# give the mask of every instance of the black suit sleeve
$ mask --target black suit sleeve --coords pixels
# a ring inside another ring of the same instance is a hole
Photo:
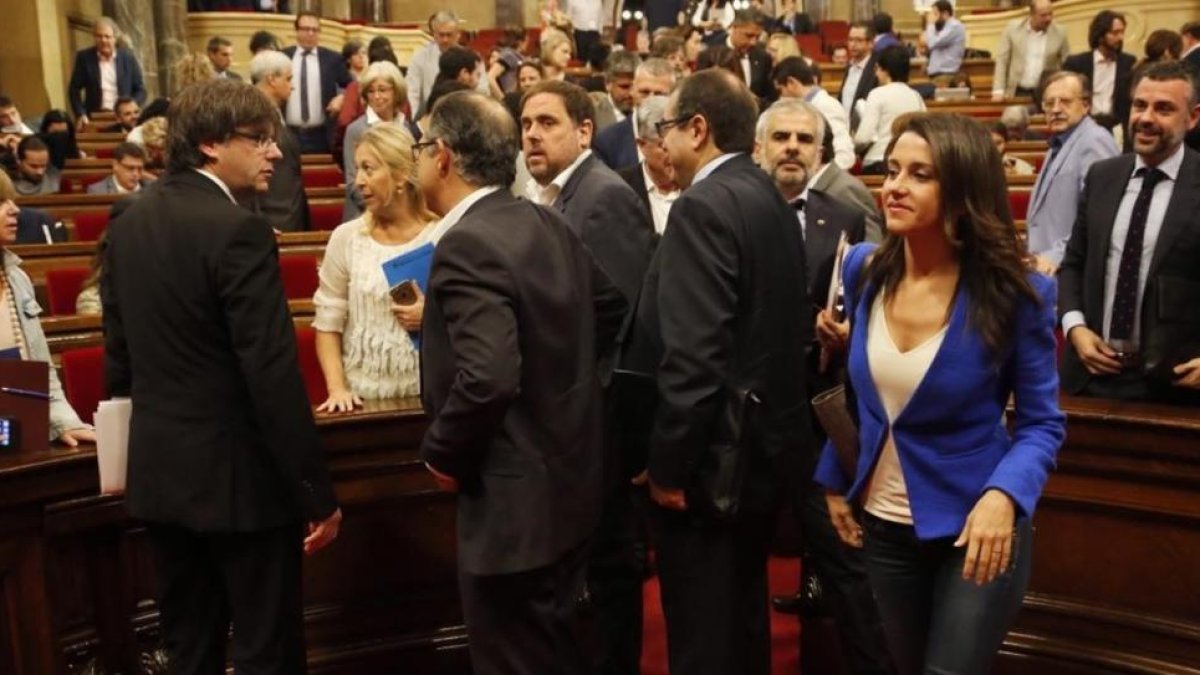
[[[221,254],[216,275],[217,290],[228,327],[232,347],[237,355],[263,438],[275,464],[286,480],[305,516],[312,521],[329,517],[338,506],[320,450],[320,444],[303,381],[299,371],[294,328],[285,297],[272,230],[262,218],[248,215],[235,229],[235,233]]]
[[[627,319],[631,319],[630,311],[635,301],[627,302],[621,291],[594,259],[589,256],[592,267],[592,288],[593,310],[595,326],[596,356],[598,361],[609,358],[623,330],[627,325]]]
[[[661,259],[656,302],[663,353],[658,372],[660,404],[656,416],[648,467],[655,484],[670,488],[684,488],[690,477],[698,451],[708,444],[714,418],[720,405],[722,388],[733,355],[734,331],[737,310],[738,244],[732,231],[704,204],[694,200],[681,200],[672,207],[666,232],[656,253]]]
[[[86,88],[87,84],[86,79],[86,66],[84,62],[84,52],[76,52],[75,59],[70,81],[68,87],[68,96],[70,105],[76,117],[83,116],[86,112],[83,99],[80,94],[80,90]]]
[[[654,230],[649,221],[649,214],[635,194],[622,183],[610,183],[594,195],[581,223],[580,237],[602,269],[618,287],[630,306],[635,302],[642,284],[651,249],[651,239],[648,233]]]
[[[509,271],[497,255],[493,244],[470,229],[454,228],[438,244],[429,284],[429,294],[440,308],[454,355],[456,372],[444,402],[431,421],[422,443],[421,456],[434,469],[468,484],[475,482],[480,467],[512,400],[519,394],[521,359],[516,311],[513,302],[515,287]]]
[[[105,351],[105,380],[107,391],[110,397],[128,397],[131,393],[131,371],[128,351],[120,306],[113,277],[111,259],[114,242],[110,231],[109,235],[101,238],[99,254],[101,258],[100,294],[102,306],[102,322]]]
[[[1058,272],[1058,319],[1069,311],[1084,311],[1084,288],[1088,250],[1088,228],[1087,211],[1090,191],[1096,178],[1094,166],[1088,173],[1079,197],[1075,221]]]

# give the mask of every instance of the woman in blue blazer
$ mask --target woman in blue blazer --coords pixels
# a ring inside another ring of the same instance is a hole
[[[831,517],[844,542],[865,547],[870,582],[876,595],[893,659],[901,675],[924,673],[986,673],[1020,605],[1029,578],[1033,511],[1064,436],[1064,416],[1058,406],[1053,280],[1026,269],[1009,210],[1002,164],[983,127],[966,117],[930,113],[908,119],[889,149],[883,195],[888,232],[880,246],[858,245],[847,254],[843,276],[850,324],[848,370],[859,426],[859,453],[855,475],[844,475],[831,444],[823,451],[814,479],[826,487]],[[830,316],[822,314],[817,332],[833,343],[836,332]],[[1011,434],[1005,426],[1005,407],[1012,396],[1016,412]]]

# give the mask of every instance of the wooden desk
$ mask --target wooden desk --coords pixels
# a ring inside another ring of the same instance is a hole
[[[464,630],[458,605],[454,538],[455,498],[437,491],[415,452],[427,422],[412,400],[371,403],[363,412],[317,420],[345,518],[337,542],[305,561],[304,582],[310,671],[314,673],[468,673]],[[0,624],[6,627],[6,640],[0,640],[0,672],[21,675],[79,672],[143,672],[140,665],[161,659],[153,590],[152,563],[141,526],[126,517],[121,498],[99,496],[94,450],[54,448],[40,453],[0,455],[0,563],[5,601],[0,607]]]

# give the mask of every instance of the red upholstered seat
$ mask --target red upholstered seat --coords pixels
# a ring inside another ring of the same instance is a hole
[[[82,212],[74,216],[75,230],[75,241],[97,241],[103,233],[107,226],[109,218],[109,214],[107,210],[91,212]]]
[[[337,187],[341,185],[343,180],[343,175],[339,169],[335,166],[317,166],[313,167],[302,167],[302,176],[303,184],[306,188],[323,187]]]
[[[98,147],[95,151],[96,158],[103,159],[112,159],[115,151],[115,147]]]
[[[315,293],[319,282],[317,260],[316,256],[308,255],[285,255],[280,257],[280,266],[287,299],[311,299]]]
[[[312,230],[332,230],[342,223],[343,207],[342,203],[323,203],[309,202],[310,222]]]
[[[316,353],[315,341],[316,333],[315,329],[310,326],[296,328],[297,351],[299,366],[310,402],[314,405],[320,405],[328,396],[323,374]]]
[[[815,34],[799,34],[794,36],[798,46],[805,56],[815,60],[824,55],[822,36]]]
[[[91,271],[87,268],[54,268],[46,270],[46,284],[49,303],[50,315],[70,315],[75,314],[76,301],[84,282]]]
[[[847,42],[849,30],[849,22],[841,20],[833,20],[829,21],[821,21],[818,25],[818,32],[825,44],[830,46],[839,45],[843,45]]]
[[[1026,219],[1031,196],[1031,190],[1009,190],[1009,200],[1010,208],[1013,220],[1022,220]]]
[[[68,350],[61,354],[61,370],[62,382],[67,399],[81,419],[88,424],[93,423],[93,417],[99,402],[105,397],[104,366],[104,348],[99,346]]]

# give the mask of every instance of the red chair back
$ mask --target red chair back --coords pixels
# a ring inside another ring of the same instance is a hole
[[[104,398],[106,388],[104,380],[104,347],[97,346],[70,350],[61,353],[61,374],[66,397],[68,401],[82,420],[89,424],[93,423],[93,417],[100,401]]]
[[[108,210],[92,212],[82,212],[74,215],[75,231],[75,241],[97,241],[103,233],[107,226],[109,218]]]
[[[308,255],[285,255],[280,257],[280,269],[287,299],[311,299],[315,293],[319,284],[317,260],[316,256]]]
[[[1031,191],[1027,189],[1023,190],[1009,190],[1009,200],[1010,208],[1013,220],[1022,220],[1026,219],[1031,197]]]
[[[834,20],[832,21],[821,21],[818,25],[818,32],[825,44],[830,45],[844,44],[847,42],[849,30],[849,23],[841,20]]]
[[[309,205],[311,229],[330,231],[334,229],[342,223],[343,208],[343,204],[339,203],[318,203],[310,201]]]
[[[84,283],[90,273],[89,268],[54,268],[46,270],[46,285],[50,311],[50,315],[70,315],[75,314],[76,301]]]
[[[799,34],[794,36],[798,46],[806,57],[816,60],[822,58],[824,54],[822,36],[814,34]]]
[[[318,166],[316,167],[302,167],[302,180],[304,187],[308,188],[315,187],[337,187],[342,185],[343,175],[341,171],[335,166]]]
[[[310,326],[296,327],[297,354],[299,366],[310,402],[314,406],[324,402],[328,396],[323,374],[316,353],[315,341],[316,333],[315,329]]]

